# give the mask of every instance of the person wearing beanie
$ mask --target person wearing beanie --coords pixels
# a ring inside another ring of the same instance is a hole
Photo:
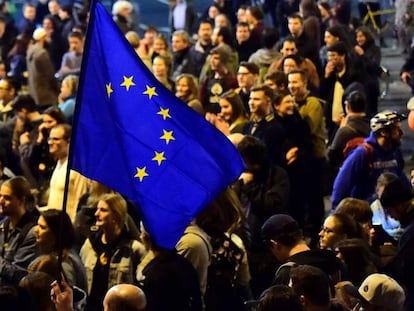
[[[224,45],[220,45],[213,48],[210,52],[210,57],[207,59],[210,64],[210,69],[200,84],[200,99],[205,111],[216,114],[220,112],[219,99],[222,94],[231,89],[236,89],[238,85],[236,77],[229,71],[226,65],[231,55],[230,53]]]
[[[47,31],[43,28],[38,28],[33,33],[34,44],[29,49],[27,53],[28,83],[29,94],[34,98],[37,106],[41,106],[42,110],[43,110],[56,103],[58,98],[58,84],[54,77],[55,71],[50,55],[47,49]]]

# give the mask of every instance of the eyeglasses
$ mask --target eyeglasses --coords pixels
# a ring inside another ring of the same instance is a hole
[[[57,142],[63,140],[64,140],[64,138],[50,137],[47,139],[48,141]]]
[[[326,227],[322,227],[321,230],[321,232],[326,233],[335,233],[335,231],[331,229]]]

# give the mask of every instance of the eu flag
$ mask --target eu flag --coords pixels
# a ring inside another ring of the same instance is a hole
[[[87,177],[96,180],[121,193],[140,206],[145,227],[159,245],[168,248],[174,248],[186,227],[195,216],[227,186],[237,178],[244,169],[244,165],[237,151],[227,138],[159,83],[138,57],[105,9],[100,3],[96,3],[92,10],[82,68],[72,144],[72,168]]]

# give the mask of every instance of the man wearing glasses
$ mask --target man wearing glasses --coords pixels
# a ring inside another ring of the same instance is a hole
[[[63,209],[63,200],[68,160],[70,138],[71,136],[71,126],[67,124],[60,124],[52,128],[48,140],[50,154],[52,155],[57,162],[50,181],[50,186],[49,197],[47,206],[41,209],[47,209],[51,208],[58,209]],[[71,170],[69,180],[69,188],[66,211],[71,218],[72,222],[75,220],[77,204],[80,198],[86,191],[87,179],[75,171]]]
[[[250,96],[250,92],[253,86],[257,83],[259,76],[259,67],[255,63],[249,62],[241,62],[237,74],[237,80],[239,88],[236,89],[236,91],[239,95],[242,100],[244,106],[246,111],[250,114],[249,101]]]

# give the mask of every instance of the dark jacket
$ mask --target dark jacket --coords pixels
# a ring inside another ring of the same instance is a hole
[[[270,165],[269,167],[265,167],[255,172],[253,181],[245,184],[241,181],[234,183],[233,188],[240,198],[242,205],[248,208],[247,222],[251,236],[251,240],[252,244],[250,248],[256,251],[262,247],[262,241],[260,235],[261,227],[268,218],[273,215],[286,212],[289,199],[290,187],[289,177],[284,169],[278,166]]]
[[[196,70],[195,69],[196,76],[197,78],[200,74],[203,66],[204,65],[208,55],[213,46],[211,44],[208,46],[202,46],[200,42],[198,40],[190,49],[190,56],[195,66]]]
[[[312,148],[310,132],[308,125],[302,118],[297,110],[295,114],[283,117],[276,115],[276,117],[285,130],[286,135],[286,139],[282,146],[281,156],[280,158],[282,167],[285,169],[288,174],[291,188],[288,208],[289,214],[301,223],[304,220],[306,207],[306,195],[308,187],[309,177],[309,163],[312,152]],[[298,148],[297,154],[297,158],[293,163],[288,163],[286,159],[286,155],[291,148]]]
[[[356,137],[367,137],[370,132],[369,118],[366,116],[361,117],[348,117],[347,124],[344,126],[339,128],[335,135],[331,144],[328,148],[327,153],[329,164],[334,167],[339,167],[342,163],[344,159],[344,155],[343,151],[348,141]]]
[[[38,255],[36,244],[35,231],[34,232],[36,221],[28,211],[20,220],[14,229],[9,233],[9,219],[7,217],[0,222],[0,273],[0,284],[12,284],[17,285],[21,278],[27,274],[26,270],[29,265]]]
[[[181,30],[185,30],[190,36],[194,33],[196,33],[196,29],[198,17],[196,11],[194,7],[190,2],[191,1],[187,1],[187,5],[185,13],[185,21],[184,28]],[[174,28],[174,18],[173,13],[176,6],[177,5],[173,5],[170,10],[169,13],[169,24],[171,32],[172,33],[176,30],[178,30]]]
[[[206,76],[200,83],[199,97],[205,111],[208,112],[212,112],[216,113],[220,112],[220,108],[218,104],[219,96],[225,92],[231,89],[236,89],[238,85],[236,77],[228,71],[219,78],[215,77],[215,71],[209,71]]]
[[[191,264],[183,257],[175,252],[175,250],[163,250],[144,268],[142,273],[145,277],[142,286],[147,299],[147,309],[153,311],[175,310],[188,311],[193,311],[202,310],[202,304],[200,288],[197,273]]]
[[[236,43],[236,50],[239,56],[239,61],[248,61],[250,56],[255,52],[256,52],[258,48],[257,44],[254,44],[250,37],[249,39],[241,43],[242,44]]]
[[[171,77],[174,82],[179,74],[186,73],[191,74],[195,76],[196,76],[197,72],[197,68],[194,62],[191,57],[190,48],[191,47],[189,47],[174,53],[173,58],[172,69],[172,73]]]
[[[335,277],[335,275],[339,273],[342,267],[340,260],[337,258],[335,253],[329,250],[315,249],[316,250],[311,250],[300,252],[288,258],[282,266],[276,271],[274,280],[273,285],[279,284],[283,285],[287,285],[289,284],[291,268],[297,265],[310,265],[318,268],[325,272],[329,276]],[[339,281],[339,279],[334,280],[332,279],[333,282]],[[291,265],[285,264],[287,263],[294,263]]]
[[[276,120],[274,114],[270,114],[258,122],[251,121],[247,124],[245,129],[244,134],[253,136],[259,139],[265,143],[269,157],[272,162],[277,165],[282,165],[284,162],[282,152],[282,147],[285,142],[286,138],[286,134],[285,130],[278,120]]]
[[[414,200],[411,201],[403,216],[400,218],[401,225],[404,227],[404,231],[399,241],[399,250],[392,264],[393,270],[389,272],[406,289],[406,310],[414,310],[414,239]]]
[[[338,127],[332,120],[332,108],[334,95],[335,83],[338,81],[342,86],[344,90],[354,82],[359,82],[365,86],[364,76],[366,75],[362,75],[363,69],[354,62],[354,60],[347,56],[346,61],[346,71],[340,78],[334,70],[327,78],[323,78],[321,82],[320,93],[326,101],[324,108],[326,127],[328,130],[328,138],[331,142],[333,138]],[[343,106],[343,110],[345,111],[345,107]],[[344,105],[344,101],[341,102]]]

